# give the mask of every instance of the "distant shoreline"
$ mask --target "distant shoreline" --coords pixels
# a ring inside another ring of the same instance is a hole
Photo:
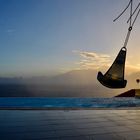
[[[117,108],[111,107],[113,108],[109,107],[111,108],[106,108],[100,107],[102,108],[98,107],[100,108],[94,107],[96,108],[92,107],[87,108],[85,107],[86,108],[82,107],[78,107],[80,108],[74,107],[46,107],[38,108],[34,107],[36,108],[26,107],[16,107],[18,108],[14,107],[9,108],[11,107],[0,107],[0,110],[38,110],[36,111],[41,110],[51,110],[49,111],[54,110],[60,110],[64,111],[79,110],[140,110],[140,107],[121,107],[123,108],[119,107],[115,107]]]

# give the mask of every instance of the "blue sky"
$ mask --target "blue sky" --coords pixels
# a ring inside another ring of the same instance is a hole
[[[129,0],[59,0],[0,0],[0,70],[0,76],[26,76],[49,75],[57,74],[75,69],[79,69],[86,68],[87,63],[83,68],[80,64],[85,61],[91,64],[93,62],[93,67],[96,68],[97,59],[92,59],[90,60],[82,55],[83,52],[95,54],[100,56],[103,55],[107,55],[107,60],[107,64],[112,61],[119,50],[122,47],[126,32],[127,32],[127,26],[126,22],[127,18],[127,13],[116,23],[112,23],[113,20],[121,11],[127,4]],[[140,33],[139,23],[140,22],[139,18],[136,24],[135,30],[132,34],[132,38],[129,43],[130,46],[128,54],[128,63],[130,67],[137,66],[139,71],[140,63],[135,61],[139,59],[138,49],[140,52],[140,42],[138,37]],[[138,0],[135,0],[136,4],[138,3]],[[108,61],[109,57],[111,61]],[[135,56],[133,55],[135,52]]]

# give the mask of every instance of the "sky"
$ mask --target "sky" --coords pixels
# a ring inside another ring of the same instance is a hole
[[[41,76],[43,75],[50,76],[66,72],[77,69],[99,69],[102,67],[109,66],[114,60],[119,51],[123,45],[127,31],[128,25],[126,22],[129,17],[129,9],[115,24],[113,21],[127,5],[130,0],[58,0],[0,0],[0,77],[31,76]],[[128,48],[126,68],[128,74],[140,70],[140,60],[139,56],[140,48],[140,42],[139,38],[140,34],[140,16],[135,25],[128,43]],[[134,0],[134,7],[138,4],[139,0]]]

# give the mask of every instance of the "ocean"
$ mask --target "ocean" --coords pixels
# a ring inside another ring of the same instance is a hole
[[[140,99],[132,97],[130,97],[124,98],[126,97],[120,98],[58,98],[34,97],[1,97],[0,100],[0,108],[3,109],[13,109],[11,108],[20,109],[51,109],[53,108],[58,109],[62,108],[66,109],[71,108],[83,108],[87,109],[96,108],[119,108],[136,107],[140,107]]]

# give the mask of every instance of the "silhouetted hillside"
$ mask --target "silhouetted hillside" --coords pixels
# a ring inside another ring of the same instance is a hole
[[[22,78],[0,78],[0,96],[38,96],[57,97],[106,97],[113,96],[112,94],[108,94],[113,92],[109,90],[100,85],[96,79],[96,76],[97,72],[93,70],[75,70],[67,73],[52,77],[42,77]]]
[[[42,76],[42,77],[22,78],[0,78],[0,96],[7,96],[5,97],[12,96],[19,96],[17,97],[26,96],[36,96],[57,97],[112,97],[132,88],[136,88],[136,86],[138,86],[135,81],[139,76],[139,73],[135,73],[126,77],[127,81],[128,79],[128,84],[126,88],[124,89],[120,89],[114,90],[116,89],[110,89],[103,86],[98,82],[96,78],[97,74],[97,71],[93,70],[74,70],[63,74],[51,77]]]

